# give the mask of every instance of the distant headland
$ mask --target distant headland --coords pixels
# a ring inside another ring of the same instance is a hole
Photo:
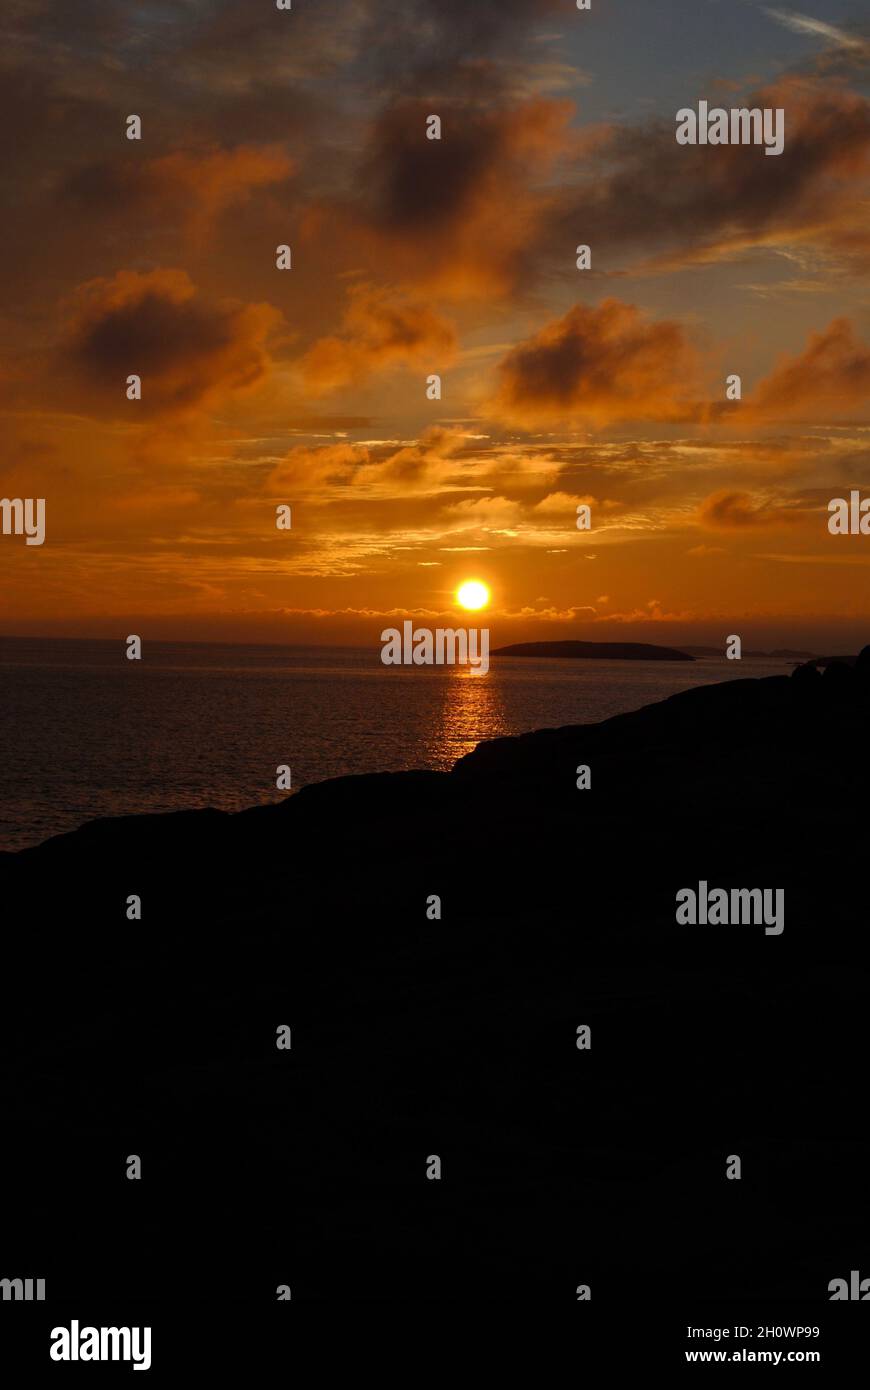
[[[767,651],[757,650],[745,650],[741,653],[743,658],[787,659],[800,660],[814,659],[814,653],[808,651],[784,648]],[[694,656],[702,656],[721,657],[723,653],[722,646],[703,646],[687,645],[684,650]],[[829,660],[842,660],[846,659],[837,657]],[[852,657],[847,659],[853,661],[858,658]]]
[[[681,650],[644,643],[602,643],[568,640],[520,643],[494,649],[491,655],[549,658],[623,660],[647,660],[689,662],[696,658]]]

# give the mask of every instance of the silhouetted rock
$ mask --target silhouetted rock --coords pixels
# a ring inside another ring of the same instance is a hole
[[[263,1301],[284,1281],[295,1298],[556,1298],[570,1300],[580,1278],[620,1308],[655,1288],[717,1296],[825,1299],[830,1278],[870,1264],[865,1194],[870,1157],[864,1096],[855,1090],[854,1062],[866,1052],[867,891],[861,839],[870,765],[870,701],[862,681],[800,673],[694,689],[618,718],[483,743],[451,771],[339,778],[238,816],[209,811],[102,821],[0,861],[5,931],[2,1006],[6,1042],[3,1105],[4,1246],[9,1260],[86,1299],[110,1277],[126,1295],[190,1299],[191,1262],[175,1253],[182,1239],[210,1298],[216,1288]],[[677,926],[675,893],[700,885],[784,890],[784,932],[769,936],[761,926]],[[124,1159],[142,1155],[143,1182],[124,1182]],[[743,1180],[725,1181],[726,1156],[742,1156]],[[427,1155],[442,1156],[443,1181],[425,1180]],[[292,1028],[292,1051],[275,1050],[278,1025]],[[141,896],[142,921],[128,921],[128,896]],[[576,1031],[591,1025],[592,1049],[577,1051]],[[591,789],[577,790],[580,765],[591,768]],[[441,920],[426,915],[432,894],[441,897]]]
[[[834,661],[826,667],[824,675],[826,694],[835,687],[846,690],[853,685],[855,678],[853,668],[844,662]]]
[[[858,658],[853,654],[839,654],[835,655],[814,657],[808,664],[820,670],[823,671],[833,664],[840,664],[852,668],[855,664]]]
[[[811,686],[821,680],[821,674],[817,666],[813,663],[808,663],[796,667],[792,674],[792,679],[797,681],[803,684]]]

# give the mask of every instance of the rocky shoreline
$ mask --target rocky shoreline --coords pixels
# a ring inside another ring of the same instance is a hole
[[[100,821],[0,861],[8,938],[2,1007],[8,1042],[2,1099],[9,1134],[1,1176],[15,1199],[7,1245],[54,1285],[99,1289],[108,1268],[127,1288],[190,1297],[179,1240],[233,1297],[270,1298],[285,1283],[296,1298],[497,1299],[505,1292],[570,1300],[581,1281],[599,1298],[627,1299],[650,1286],[714,1297],[823,1299],[839,1269],[870,1265],[863,1197],[870,1154],[864,1099],[854,1093],[854,1059],[866,1047],[867,899],[859,830],[870,770],[870,648],[854,665],[702,687],[614,719],[483,743],[446,774],[425,771],[344,778],[307,787],[282,803],[233,815],[204,811]],[[782,891],[785,929],[677,924],[674,894],[700,880],[726,888]],[[89,1245],[57,1242],[56,1208],[91,1211]],[[141,1155],[142,1182],[125,1182],[124,1159]],[[726,1180],[726,1159],[741,1156],[741,1181]],[[292,1029],[292,1050],[276,1050],[276,1029]],[[441,1157],[442,1180],[426,1180],[429,1156]],[[576,1048],[579,1027],[591,1030],[589,1050]],[[589,789],[577,789],[579,766],[591,772]]]

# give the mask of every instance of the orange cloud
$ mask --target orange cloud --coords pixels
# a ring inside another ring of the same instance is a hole
[[[459,468],[454,456],[468,443],[460,431],[431,427],[423,432],[417,442],[397,448],[376,448],[362,444],[333,444],[317,447],[299,446],[291,450],[271,472],[266,485],[269,491],[279,491],[292,487],[296,496],[306,492],[321,502],[328,496],[327,490],[352,490],[353,505],[401,496],[407,502],[413,494],[438,492]]]
[[[870,391],[870,346],[859,339],[850,321],[843,317],[834,320],[821,332],[811,334],[804,352],[796,357],[784,357],[769,377],[762,381],[747,404],[750,411],[766,416],[804,416],[815,410],[835,411],[866,406]]]
[[[399,365],[412,366],[437,371],[449,364],[455,354],[456,336],[452,325],[423,303],[391,299],[389,291],[362,284],[352,290],[341,334],[317,340],[302,360],[301,368],[306,388],[319,394],[362,381],[376,371]]]
[[[127,375],[138,374],[142,381],[142,400],[137,405],[145,414],[183,412],[257,385],[266,376],[271,363],[266,341],[283,320],[280,312],[266,303],[242,305],[234,301],[213,301],[200,294],[186,273],[180,270],[158,270],[146,274],[121,270],[111,279],[93,280],[78,288],[71,302],[71,313],[60,355],[61,370],[68,367],[77,379],[79,409],[83,403],[81,388],[86,390],[89,404],[113,410],[129,407],[125,397]]]
[[[224,210],[247,199],[254,189],[287,179],[294,172],[295,164],[279,147],[246,145],[227,150],[217,149],[201,155],[190,153],[175,153],[149,162],[146,168],[146,179],[158,194],[179,198],[191,203],[190,218],[197,231],[202,232]]]
[[[687,393],[696,373],[696,359],[680,325],[671,321],[645,322],[637,307],[609,298],[596,307],[577,305],[559,320],[542,328],[534,337],[512,350],[499,365],[500,387],[489,407],[494,416],[528,429],[559,421],[600,426],[626,420],[681,420],[698,414]]]
[[[807,513],[767,502],[759,503],[749,494],[735,490],[723,489],[706,498],[699,508],[698,517],[701,524],[714,529],[735,530],[756,529],[798,524],[805,519]],[[695,553],[708,553],[704,547],[699,547]]]
[[[62,190],[67,200],[104,216],[120,206],[131,211],[139,219],[147,209],[159,210],[162,219],[181,217],[198,235],[207,231],[216,217],[228,208],[246,201],[254,190],[289,178],[295,169],[295,164],[278,145],[250,145],[179,152],[139,162],[123,156],[79,168],[69,179]]]

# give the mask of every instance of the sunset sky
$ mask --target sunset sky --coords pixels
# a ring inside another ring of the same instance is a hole
[[[865,0],[802,0],[798,7],[745,0],[595,0],[589,13],[570,0],[295,0],[289,13],[267,0],[7,0],[0,18],[4,152],[0,322],[1,494],[46,499],[46,544],[0,535],[0,633],[378,644],[381,628],[405,617],[456,622],[455,588],[469,578],[490,586],[493,642],[571,637],[716,643],[735,631],[756,644],[852,650],[870,639],[870,537],[829,535],[828,500],[870,486],[870,20]],[[676,145],[675,112],[698,104],[784,108],[785,150]],[[725,402],[725,378],[742,375],[743,401]],[[126,377],[141,374],[143,400],[126,400]],[[275,507],[292,506],[292,531],[275,528]],[[591,505],[592,531],[576,530],[576,506]],[[579,243],[592,246],[592,270],[575,268]],[[440,373],[443,399],[427,400],[426,378]],[[441,116],[442,140],[426,140],[428,115]],[[292,247],[292,270],[276,269],[278,245]],[[142,117],[142,140],[126,139],[126,118]]]

